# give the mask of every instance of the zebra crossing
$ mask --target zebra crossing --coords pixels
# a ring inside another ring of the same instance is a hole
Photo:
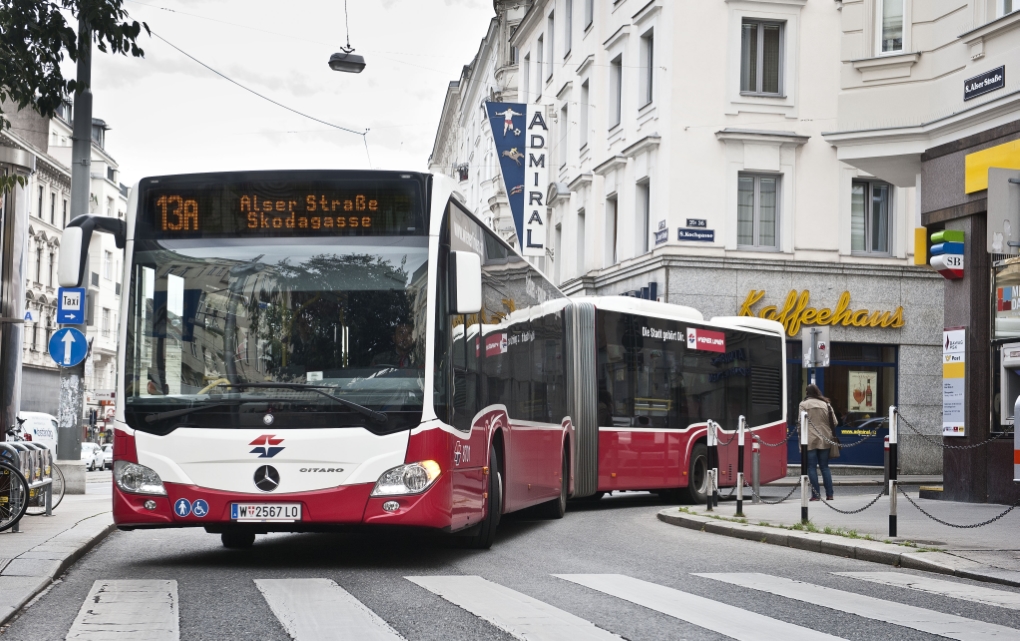
[[[897,627],[961,641],[1020,639],[1020,627],[1009,627],[945,612],[777,576],[758,573],[694,573],[698,577],[745,589],[750,600],[758,591],[887,624],[894,639]],[[783,639],[787,641],[839,639],[844,638],[754,612],[718,600],[619,574],[552,574],[567,589],[587,590],[607,595],[736,640]],[[407,576],[403,578],[521,641],[622,641],[620,634],[536,598],[478,576],[429,576]],[[284,631],[295,641],[353,640],[394,641],[406,638],[349,592],[328,578],[288,578],[284,579],[254,579],[254,584]],[[181,638],[178,584],[174,580],[96,580],[65,638],[70,641],[177,641]],[[832,572],[834,576],[854,579],[864,593],[874,584],[992,606],[1009,611],[1020,610],[1020,593],[897,572]]]

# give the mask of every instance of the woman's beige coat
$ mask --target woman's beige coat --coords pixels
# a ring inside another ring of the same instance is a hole
[[[798,421],[798,434],[800,426],[800,413],[806,411],[808,415],[809,429],[808,450],[830,449],[830,443],[826,442],[823,438],[833,441],[829,415],[829,405],[820,399],[808,398],[799,404]]]

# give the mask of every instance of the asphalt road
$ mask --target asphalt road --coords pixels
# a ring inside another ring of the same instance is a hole
[[[1020,590],[942,577],[692,531],[659,522],[654,515],[664,505],[650,495],[609,496],[596,504],[573,504],[565,518],[558,521],[535,520],[525,515],[505,519],[492,551],[466,551],[440,541],[407,536],[286,534],[260,536],[251,550],[240,551],[221,548],[219,537],[197,529],[116,532],[84,558],[1,634],[3,641],[64,640],[96,581],[134,579],[176,580],[181,640],[234,639],[283,640],[290,638],[254,580],[318,578],[333,580],[408,640],[513,639],[512,635],[404,577],[475,575],[569,613],[628,640],[724,639],[728,636],[553,575],[558,574],[622,575],[681,591],[808,629],[807,639],[822,633],[853,640],[895,639],[904,641],[942,638],[918,630],[821,606],[691,573],[758,573],[806,582],[820,594],[821,586],[1015,629],[998,638],[1020,638]],[[835,572],[892,572],[993,589],[1018,603],[1015,609],[831,574]],[[720,624],[740,620],[739,613],[711,614]],[[967,624],[960,638],[977,638],[979,624]],[[141,632],[113,639],[150,639]],[[674,595],[677,604],[695,600]],[[746,638],[770,638],[764,631]],[[571,634],[556,638],[581,639]]]

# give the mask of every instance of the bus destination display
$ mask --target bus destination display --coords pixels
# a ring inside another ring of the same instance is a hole
[[[391,182],[339,188],[321,184],[272,185],[240,184],[211,185],[204,188],[164,188],[154,185],[147,193],[149,230],[153,237],[168,238],[265,236],[269,237],[343,235],[414,235],[422,232],[416,184]]]

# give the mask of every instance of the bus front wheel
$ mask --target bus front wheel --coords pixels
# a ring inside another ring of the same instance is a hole
[[[503,507],[503,482],[500,461],[494,447],[490,447],[489,462],[487,512],[479,526],[477,531],[464,542],[467,547],[473,549],[489,549],[493,542]]]
[[[692,450],[689,461],[688,472],[688,485],[685,498],[692,504],[706,504],[707,495],[709,470],[708,465],[707,446],[703,443],[697,443]]]

